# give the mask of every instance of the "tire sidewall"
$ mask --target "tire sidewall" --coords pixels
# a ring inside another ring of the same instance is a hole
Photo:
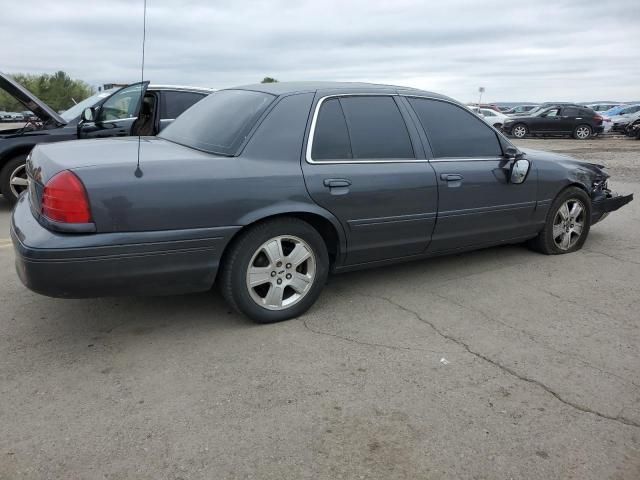
[[[312,306],[319,296],[326,282],[329,270],[329,260],[326,246],[321,236],[312,226],[301,220],[295,219],[285,219],[270,221],[258,226],[247,233],[235,246],[238,250],[235,255],[231,270],[228,274],[233,302],[239,311],[255,321],[262,323],[272,323],[300,316]],[[301,238],[311,247],[315,256],[316,270],[314,282],[309,292],[298,302],[285,310],[275,311],[266,309],[260,306],[252,299],[246,284],[246,276],[249,263],[257,249],[268,240],[281,235],[289,235]]]
[[[24,164],[26,162],[27,154],[20,154],[13,157],[3,165],[2,169],[0,169],[0,193],[2,193],[5,199],[12,205],[17,202],[18,198],[13,195],[10,186],[10,180],[11,174],[20,164]]]
[[[582,248],[588,236],[590,230],[592,209],[591,200],[587,193],[583,190],[577,187],[569,187],[559,194],[554,201],[549,211],[546,222],[544,236],[544,240],[549,253],[554,254],[562,254],[574,252]],[[557,247],[554,241],[553,234],[553,222],[559,209],[564,203],[571,199],[578,199],[582,202],[586,209],[585,220],[585,225],[581,236],[574,246],[567,250],[563,250]]]

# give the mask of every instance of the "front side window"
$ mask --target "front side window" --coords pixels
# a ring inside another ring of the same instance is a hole
[[[210,153],[226,155],[234,155],[242,144],[259,118],[273,101],[276,97],[268,93],[244,90],[221,90],[200,101],[193,106],[186,115],[182,115],[163,130],[158,136],[173,142]]]
[[[556,108],[554,109],[552,109],[548,110],[541,115],[541,116],[546,117],[554,117],[559,116],[559,113],[560,109]]]
[[[347,96],[338,98],[330,98],[324,101],[319,110],[314,133],[311,158],[316,161],[360,159],[410,159],[415,158],[407,127],[395,101],[392,96]]]
[[[62,118],[68,122],[72,121],[79,117],[86,108],[94,106],[102,100],[112,94],[117,90],[114,89],[102,91],[76,104],[67,110],[60,114]]]
[[[455,158],[496,157],[502,155],[502,150],[496,134],[487,124],[457,105],[448,102],[436,100],[411,97],[408,99],[428,137],[434,157],[439,158]]]
[[[135,84],[124,88],[114,94],[104,102],[98,115],[97,122],[111,121],[136,117],[138,105],[143,91],[143,84]]]

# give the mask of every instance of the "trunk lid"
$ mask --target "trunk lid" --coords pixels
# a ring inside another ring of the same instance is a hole
[[[24,87],[7,75],[0,72],[0,88],[4,89],[8,94],[12,96],[21,103],[29,110],[35,114],[45,122],[52,122],[58,125],[66,125],[67,122],[49,106],[30,92]]]

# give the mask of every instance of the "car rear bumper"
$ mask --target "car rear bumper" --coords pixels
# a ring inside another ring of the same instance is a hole
[[[612,192],[604,191],[606,192],[599,192],[592,200],[592,225],[604,219],[609,213],[617,210],[633,200],[633,194],[622,195]]]
[[[23,284],[35,292],[52,297],[79,298],[120,295],[155,295],[174,294],[207,290],[213,284],[224,247],[232,236],[241,227],[221,227],[153,232],[135,232],[92,234],[65,234],[50,231],[38,223],[29,208],[28,195],[23,195],[18,202],[12,216],[11,235],[16,255],[16,270]]]

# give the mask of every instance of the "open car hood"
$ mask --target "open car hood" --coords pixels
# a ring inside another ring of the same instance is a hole
[[[52,121],[60,125],[64,125],[68,123],[49,106],[30,92],[25,88],[7,75],[0,72],[0,88],[4,89],[8,94],[12,96],[45,122]]]

